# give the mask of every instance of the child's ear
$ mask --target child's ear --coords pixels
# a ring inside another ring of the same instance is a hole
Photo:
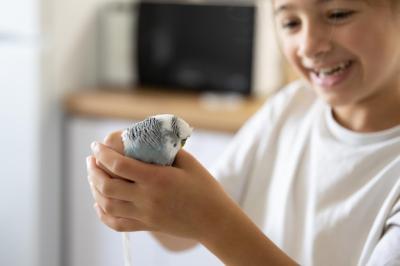
[[[121,129],[120,131],[116,131],[106,136],[103,142],[104,144],[105,145],[122,154],[124,154],[124,146],[123,144],[121,135],[123,131]]]

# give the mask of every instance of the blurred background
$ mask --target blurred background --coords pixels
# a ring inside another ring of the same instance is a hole
[[[274,31],[270,1],[223,1],[127,1],[97,0],[15,0],[0,2],[0,115],[1,119],[0,188],[0,265],[15,266],[80,265],[122,265],[122,251],[121,236],[107,228],[98,221],[92,207],[92,201],[86,178],[85,157],[90,154],[89,144],[94,140],[102,140],[107,133],[128,126],[131,122],[152,114],[167,112],[179,114],[195,127],[195,133],[186,146],[209,168],[246,119],[258,109],[268,95],[292,79],[279,51]],[[164,250],[146,232],[133,234],[132,247],[134,265],[221,265],[213,256],[201,247],[186,252],[175,254]]]

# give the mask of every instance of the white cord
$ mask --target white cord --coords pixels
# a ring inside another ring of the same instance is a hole
[[[123,246],[124,254],[124,266],[132,266],[131,254],[130,243],[129,233],[127,232],[123,232],[122,235]]]

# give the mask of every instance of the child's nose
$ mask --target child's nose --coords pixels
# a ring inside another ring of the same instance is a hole
[[[300,37],[297,55],[301,57],[316,60],[314,59],[319,59],[328,53],[332,50],[332,27],[325,27],[321,25],[312,25],[310,24],[303,27],[303,31],[300,36]]]

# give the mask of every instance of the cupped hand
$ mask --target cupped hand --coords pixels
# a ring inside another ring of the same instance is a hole
[[[89,181],[96,204],[96,210],[101,221],[113,229],[119,231],[158,231],[179,236],[200,240],[206,236],[215,223],[220,223],[224,218],[224,212],[232,203],[219,184],[199,162],[187,152],[183,150],[178,152],[173,166],[160,166],[141,162],[123,155],[123,145],[121,139],[121,131],[110,134],[106,139],[104,144],[98,143],[92,146],[93,156],[88,157],[87,165]]]

